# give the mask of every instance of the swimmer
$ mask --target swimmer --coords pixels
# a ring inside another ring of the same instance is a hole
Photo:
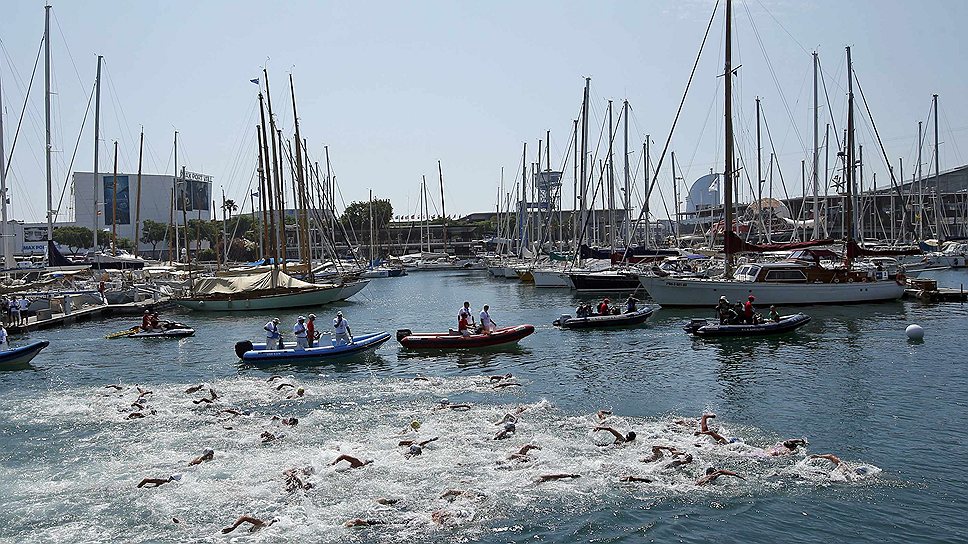
[[[424,381],[429,382],[430,380],[430,378],[422,376],[418,376],[413,378],[413,381]]]
[[[527,444],[524,446],[515,453],[509,455],[508,459],[521,461],[525,462],[531,460],[529,453],[532,450],[539,450],[543,449],[539,446],[531,444]]]
[[[693,458],[692,454],[686,454],[682,457],[674,460],[663,467],[665,468],[677,468],[693,462]]]
[[[283,472],[285,480],[285,487],[288,492],[292,492],[298,489],[307,490],[311,489],[315,486],[311,483],[305,481],[300,477],[300,473],[307,476],[315,473],[315,470],[311,467],[306,467],[302,469],[295,468],[289,469]]]
[[[599,421],[604,421],[607,417],[612,415],[612,411],[608,410],[599,410],[597,413],[597,417]]]
[[[125,388],[120,385],[116,384],[110,384],[105,386],[105,388],[117,390],[115,391],[121,391]]]
[[[343,454],[338,457],[334,461],[330,463],[330,466],[335,466],[341,461],[346,461],[350,464],[350,468],[360,468],[373,462],[372,460],[366,460],[364,461],[349,455]]]
[[[514,382],[499,382],[493,386],[493,389],[501,389],[510,387],[521,386],[521,384]]]
[[[244,523],[249,523],[251,526],[248,532],[256,532],[262,528],[267,527],[279,520],[274,518],[267,522],[251,516],[246,515],[242,515],[230,526],[222,529],[222,534],[227,534],[232,532]]]
[[[394,505],[398,503],[400,499],[394,499],[382,497],[375,499],[375,502],[382,505]]]
[[[285,426],[296,426],[298,423],[298,419],[294,417],[281,418],[278,416],[274,416],[270,419],[273,421],[280,421],[281,424]]]
[[[404,440],[399,442],[397,446],[408,446],[417,445],[421,448],[432,442],[437,441],[440,437],[435,437],[424,441],[418,442],[411,440]]]
[[[359,518],[357,518],[344,522],[343,526],[348,528],[352,527],[356,527],[378,525],[386,523],[384,521],[378,520],[363,519]]]
[[[268,431],[264,431],[260,436],[263,443],[267,443],[282,438],[286,435],[282,433],[276,434]]]
[[[136,419],[138,419],[146,417],[146,414],[139,411],[136,411],[129,414],[128,415],[125,419],[131,420]]]
[[[640,462],[648,463],[656,461],[663,458],[664,455],[664,451],[668,451],[674,458],[685,453],[673,447],[665,446],[652,446],[652,455],[648,457],[640,459]]]
[[[502,440],[508,438],[516,432],[516,427],[515,423],[509,422],[504,424],[503,429],[496,434],[493,439],[496,440]]]
[[[153,394],[153,391],[143,389],[139,386],[136,386],[137,389],[139,393],[139,397],[142,397]]]
[[[509,423],[516,424],[518,420],[516,415],[510,413],[506,413],[500,420],[494,423],[494,425],[501,425]]]
[[[252,413],[248,411],[240,411],[236,409],[222,409],[217,413],[225,413],[229,414],[233,416],[247,416]]]
[[[188,387],[185,391],[186,394],[191,394],[195,393],[199,391],[205,387],[205,384],[199,384],[192,386]]]
[[[267,380],[268,383],[270,383],[278,379],[282,379],[282,376],[278,375],[271,375]]]
[[[611,433],[615,438],[613,444],[621,444],[633,442],[636,438],[636,434],[634,431],[630,431],[624,435],[612,427],[596,426],[593,430],[593,432],[604,431]]]
[[[287,397],[289,399],[293,399],[303,397],[305,393],[305,389],[303,387],[299,387],[295,392]]]
[[[796,453],[799,447],[804,447],[808,445],[807,439],[800,438],[798,439],[789,439],[779,443],[768,449],[764,449],[765,453],[770,456],[782,456]]]
[[[144,398],[140,397],[135,401],[130,406],[139,410],[142,410],[146,408],[146,403]]]
[[[165,484],[175,481],[179,481],[181,478],[181,474],[174,474],[166,478],[144,478],[137,486],[137,488],[150,487],[158,487]]]
[[[640,483],[651,483],[654,481],[648,478],[632,476],[625,476],[620,478],[619,482]]]
[[[204,462],[211,461],[214,457],[214,450],[210,449],[205,449],[202,454],[194,459],[188,463],[188,466],[193,466],[198,465]]]
[[[209,391],[211,400],[213,400],[213,401],[218,399],[218,396],[216,392],[213,388],[209,387]]]
[[[567,479],[574,479],[582,477],[580,474],[562,473],[564,474],[551,474],[541,475],[538,479],[536,483],[542,483],[552,481]]]
[[[852,470],[848,468],[847,464],[834,454],[815,454],[810,456],[809,459],[823,459],[829,461],[835,465],[834,471],[839,471],[845,474],[852,474],[858,476],[864,476],[870,473],[869,467],[863,466],[854,467]]]
[[[288,383],[281,383],[275,388],[279,391],[280,391],[287,387],[295,388],[296,387],[292,384]]]
[[[696,482],[697,487],[712,483],[721,476],[733,476],[744,480],[746,479],[737,473],[726,469],[716,469],[710,466],[706,471],[704,476],[700,477]]]
[[[205,397],[192,401],[196,405],[204,403],[207,404],[212,404],[213,400],[209,398]]]
[[[472,406],[470,404],[462,403],[451,403],[445,398],[440,401],[437,406],[434,407],[434,410],[440,410],[447,409],[463,411],[469,410]]]
[[[495,382],[499,382],[503,380],[510,379],[514,378],[513,377],[511,373],[508,373],[504,375],[492,375],[488,376],[488,378],[491,383]]]

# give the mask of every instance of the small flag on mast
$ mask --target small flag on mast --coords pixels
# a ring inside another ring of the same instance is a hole
[[[256,84],[258,85],[260,80],[257,78],[249,80],[251,83]]]

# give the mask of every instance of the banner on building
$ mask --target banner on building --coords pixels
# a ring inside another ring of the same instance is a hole
[[[110,225],[114,224],[125,225],[130,224],[130,212],[129,183],[127,175],[117,175],[116,184],[114,175],[107,175],[102,178],[103,182],[105,209],[104,217],[105,225]],[[117,220],[115,221],[114,213],[117,212]],[[115,201],[115,194],[118,199]]]

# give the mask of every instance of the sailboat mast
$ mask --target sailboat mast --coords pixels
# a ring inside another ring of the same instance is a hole
[[[579,152],[578,145],[578,119],[573,120],[573,141],[572,145],[573,151],[573,205],[571,217],[572,221],[572,238],[577,245],[579,224],[581,219],[578,213],[579,191],[578,162],[578,156]]]
[[[52,134],[51,125],[51,107],[50,103],[51,85],[50,62],[50,10],[52,6],[46,4],[45,9],[45,31],[44,35],[45,57],[45,116],[46,138],[46,175],[47,205],[46,209],[47,227],[47,241],[53,241],[53,220],[52,211],[53,207],[52,196],[52,178],[51,155],[52,150],[51,139]]]
[[[441,207],[441,213],[443,217],[442,228],[442,236],[444,247],[444,253],[447,253],[447,218],[445,210],[444,184],[443,179],[441,161],[438,159],[439,185],[440,185]]]
[[[92,252],[95,257],[95,261],[98,262],[99,258],[97,251],[97,233],[99,228],[98,215],[99,159],[99,144],[100,134],[99,129],[100,113],[101,67],[103,56],[99,55],[97,59],[95,94],[94,140],[93,173],[93,187],[94,207],[92,216],[93,220],[93,229]],[[169,254],[171,242],[169,239]],[[174,203],[174,192],[172,202]]]
[[[941,216],[943,212],[942,200],[942,195],[940,189],[940,174],[938,117],[938,94],[933,94],[934,130],[934,140],[935,174],[936,172],[934,189],[935,195],[935,217],[937,238],[939,242],[940,249],[940,242],[944,240],[941,228]]]
[[[2,77],[0,77],[0,220],[2,220],[2,225],[0,225],[0,236],[2,236],[4,268],[12,268],[15,266],[10,241],[7,235],[8,222],[7,211],[7,198],[6,175],[5,154],[3,134],[2,84]]]
[[[266,124],[263,94],[260,92],[258,96],[260,106],[261,134],[262,157],[264,161],[265,179],[264,188],[265,200],[268,205],[268,224],[262,226],[266,231],[267,250],[271,249],[273,272],[277,272],[279,260],[278,246],[275,225],[275,210],[273,185],[271,180],[272,172],[270,161],[268,142],[268,125]],[[276,287],[276,278],[277,274],[273,273],[273,289]]]
[[[581,208],[579,220],[583,226],[580,238],[586,238],[587,230],[588,226],[585,217],[587,206],[586,202],[588,173],[587,163],[588,141],[588,113],[590,85],[590,78],[586,77],[582,103],[581,120],[582,127],[581,142],[580,175],[581,175],[579,200]]]
[[[850,47],[846,48],[848,84],[848,108],[845,163],[845,181],[846,193],[844,225],[847,243],[854,240],[855,232],[853,203],[854,163],[854,139],[853,96],[852,87],[853,77]],[[845,251],[846,265],[850,267],[850,260],[849,253]]]
[[[629,160],[629,153],[628,142],[629,144],[628,131],[629,105],[627,100],[623,100],[623,131],[624,161],[624,193],[623,206],[624,208],[623,217],[625,225],[625,246],[631,245],[631,206]]]
[[[724,167],[725,195],[724,199],[725,215],[724,249],[726,257],[725,266],[725,277],[732,278],[733,258],[728,238],[732,234],[733,228],[732,174],[734,158],[733,141],[732,109],[731,104],[732,93],[731,38],[731,23],[732,11],[731,0],[727,0],[726,5],[725,30],[724,107],[725,135],[725,154]]]
[[[271,95],[269,89],[269,81],[267,70],[264,68],[265,86],[266,88],[265,97],[269,118],[269,132],[267,136],[271,140],[272,179],[269,185],[274,186],[275,192],[270,194],[270,198],[274,193],[276,197],[276,204],[279,209],[279,219],[281,226],[278,233],[276,233],[276,246],[281,250],[282,270],[286,270],[286,259],[287,255],[285,241],[285,214],[280,193],[283,186],[280,178],[281,174],[280,170],[279,153],[276,139],[277,133],[271,105]],[[266,125],[262,124],[265,132]],[[277,254],[276,260],[280,259]]]
[[[305,171],[303,165],[303,154],[301,148],[301,139],[299,129],[299,119],[297,113],[292,74],[290,72],[290,87],[292,99],[295,128],[295,154],[297,179],[296,184],[298,194],[293,197],[297,207],[298,227],[301,233],[300,240],[300,252],[307,274],[311,274],[311,257],[309,248],[308,223],[305,201],[306,186],[305,181]]]
[[[615,208],[615,202],[614,163],[613,144],[614,140],[613,121],[613,114],[612,101],[608,100],[608,107],[609,134],[608,147],[608,197],[607,197],[609,234],[608,239],[611,253],[615,251],[615,232],[616,228],[614,212]]]
[[[136,213],[135,229],[134,248],[134,256],[137,257],[140,240],[140,225],[141,197],[142,177],[143,155],[143,146],[144,138],[143,125],[142,127],[139,144],[139,156],[137,182]]]
[[[922,182],[922,143],[923,121],[918,121],[918,143],[917,176],[918,202],[917,208],[918,210],[918,237],[919,241],[924,239],[923,223],[924,215],[923,183]]]
[[[114,146],[114,158],[113,181],[112,212],[112,253],[115,257],[117,254],[117,199],[118,183],[117,179],[118,173],[118,143],[115,139]]]
[[[757,202],[756,207],[758,227],[759,231],[757,235],[761,236],[766,227],[763,222],[762,205],[762,192],[764,180],[762,173],[762,161],[761,154],[762,150],[761,137],[761,102],[759,97],[756,98],[756,115],[757,161]]]
[[[813,134],[813,215],[814,225],[812,239],[820,239],[819,227],[819,177],[818,173],[819,167],[819,126],[818,122],[819,114],[818,87],[818,67],[819,63],[817,51],[813,51],[813,95],[814,103]]]
[[[262,144],[262,129],[261,125],[256,125],[257,131],[257,155],[258,159],[257,168],[259,179],[258,195],[260,200],[261,220],[260,250],[259,259],[265,258],[269,246],[268,237],[268,223],[266,211],[266,181],[265,183],[266,173],[264,167],[264,158]],[[253,197],[250,193],[250,201]],[[253,215],[254,213],[254,201],[253,203]]]

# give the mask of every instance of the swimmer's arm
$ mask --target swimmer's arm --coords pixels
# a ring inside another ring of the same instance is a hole
[[[838,466],[842,463],[842,460],[834,454],[815,454],[810,456],[811,459],[825,459],[833,463]]]
[[[611,427],[596,426],[593,431],[604,431],[609,432],[618,440],[625,441],[625,436],[615,429]]]
[[[440,437],[435,437],[430,439],[423,441],[418,444],[420,447],[424,447],[428,444],[438,440],[439,438]]]

